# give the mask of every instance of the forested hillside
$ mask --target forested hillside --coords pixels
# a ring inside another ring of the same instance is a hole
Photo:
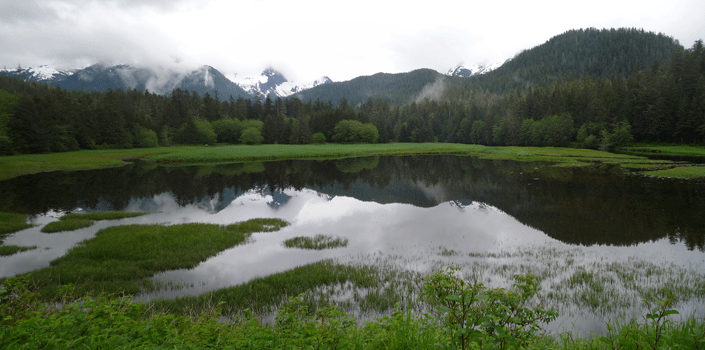
[[[674,52],[680,45],[671,37],[635,29],[618,29],[600,30],[591,27],[590,29],[572,30],[552,38],[543,44],[520,53],[492,72],[472,77],[471,83],[480,85],[487,90],[501,93],[513,88],[525,88],[567,79],[585,78],[587,77],[608,79],[614,76],[628,78],[632,73],[650,66],[654,61],[665,62],[673,58]]]
[[[392,74],[380,73],[370,76],[362,76],[349,81],[320,85],[292,96],[303,101],[332,101],[336,103],[344,98],[355,106],[369,99],[381,99],[391,104],[402,105],[410,102],[419,97],[425,87],[431,85],[439,79],[453,80],[458,78],[445,76],[433,70],[427,69],[420,69],[406,73]]]
[[[523,52],[499,69],[482,76],[463,78],[444,77],[430,69],[401,74],[383,74],[358,78],[346,83],[327,84],[310,90],[309,100],[302,100],[303,95],[286,99],[220,99],[216,96],[177,89],[167,96],[139,91],[74,92],[0,76],[0,154],[37,153],[113,147],[151,147],[176,144],[256,143],[369,142],[454,142],[496,145],[569,146],[621,145],[634,141],[693,143],[705,141],[705,52],[701,39],[686,50],[667,37],[637,30],[590,30],[566,32],[536,48]]]

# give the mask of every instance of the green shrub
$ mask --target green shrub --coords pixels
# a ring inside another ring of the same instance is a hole
[[[315,144],[322,144],[326,143],[326,139],[325,135],[321,132],[317,132],[312,135],[312,139]]]
[[[137,126],[133,136],[134,142],[134,146],[138,148],[150,148],[159,146],[157,134],[155,131],[139,126]]]
[[[456,276],[460,270],[456,268],[447,268],[428,277],[424,286],[422,297],[429,303],[438,307],[438,311],[445,317],[443,330],[446,336],[446,341],[451,348],[464,349],[476,346],[480,348],[522,348],[537,342],[541,323],[548,323],[556,318],[557,313],[538,307],[527,307],[528,302],[537,292],[539,282],[534,275],[515,276],[514,290],[506,291],[502,288],[487,290],[483,284],[478,282],[467,282]]]
[[[258,145],[263,143],[264,139],[259,130],[253,127],[249,127],[244,129],[240,137],[240,143],[246,145]]]

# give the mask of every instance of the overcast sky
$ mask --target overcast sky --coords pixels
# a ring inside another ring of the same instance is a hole
[[[705,38],[705,0],[594,0],[577,2],[561,0],[412,1],[244,0],[0,0],[0,67],[51,65],[62,68],[81,68],[96,63],[145,65],[188,70],[204,64],[211,65],[225,74],[256,75],[270,65],[293,81],[308,81],[326,75],[337,82],[380,72],[398,73],[421,68],[431,68],[443,73],[457,64],[490,63],[509,58],[570,29],[635,27],[672,36],[688,49],[696,40]]]

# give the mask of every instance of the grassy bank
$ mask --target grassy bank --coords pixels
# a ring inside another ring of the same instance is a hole
[[[126,160],[133,159],[153,160],[161,164],[182,165],[302,159],[332,159],[380,155],[394,156],[405,155],[455,155],[474,156],[487,159],[554,162],[561,166],[584,166],[596,163],[616,164],[628,169],[637,171],[666,169],[674,166],[670,161],[651,160],[637,155],[618,154],[586,149],[547,147],[492,147],[488,146],[440,143],[393,143],[389,144],[352,144],[348,145],[336,144],[314,145],[234,145],[211,147],[197,146],[172,147],[147,149],[90,151],[0,157],[0,181],[22,175],[48,171],[61,170],[69,171],[115,167],[124,165]]]
[[[287,224],[279,219],[254,219],[246,222],[225,226],[209,224],[187,224],[170,226],[154,225],[131,225],[110,227],[100,230],[94,238],[81,242],[65,255],[51,262],[52,266],[29,273],[34,282],[42,285],[40,292],[45,298],[56,298],[61,296],[64,285],[75,284],[76,292],[82,295],[91,293],[128,294],[135,294],[141,291],[153,289],[154,285],[148,278],[159,272],[176,269],[190,268],[223,250],[244,242],[252,232],[277,230]]]
[[[568,148],[542,147],[493,147],[478,145],[472,145],[441,143],[393,143],[389,144],[353,144],[349,145],[337,144],[315,145],[274,145],[205,147],[149,157],[160,163],[167,164],[195,164],[229,162],[240,162],[274,160],[291,159],[330,159],[378,155],[398,156],[403,155],[434,155],[438,154],[476,156],[488,159],[502,159],[524,161],[545,161],[576,164],[583,162],[603,161],[612,163],[629,162],[650,162],[643,157],[615,154],[593,150]]]
[[[89,150],[43,154],[32,154],[12,156],[0,156],[0,181],[23,175],[54,171],[71,171],[97,169],[125,166],[127,160],[140,159],[151,156],[184,151],[194,147],[167,147],[143,149],[121,149],[99,150]]]
[[[697,157],[705,157],[705,146],[677,145],[659,145],[646,144],[642,145],[638,145],[620,148],[619,151],[643,155],[656,155],[654,154],[672,156]]]
[[[28,228],[33,226],[28,223],[28,219],[27,215],[14,213],[0,212],[0,242],[4,235],[16,232]]]

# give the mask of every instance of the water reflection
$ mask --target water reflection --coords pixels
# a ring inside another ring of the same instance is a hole
[[[140,210],[155,211],[159,204],[150,202],[164,193],[169,194],[176,205],[207,207],[213,212],[221,211],[245,192],[252,191],[272,195],[271,206],[284,206],[289,200],[283,190],[290,188],[299,190],[308,188],[329,196],[344,196],[381,204],[402,203],[428,208],[450,201],[466,199],[489,204],[560,241],[571,244],[585,244],[632,245],[666,238],[683,242],[692,249],[704,249],[705,242],[705,187],[702,182],[657,179],[618,175],[609,167],[585,169],[579,168],[556,168],[541,164],[483,160],[467,157],[445,156],[374,157],[327,161],[289,161],[224,165],[201,167],[160,167],[147,163],[136,163],[123,168],[84,172],[38,174],[0,182],[0,210],[42,214],[52,210],[71,211],[79,207],[91,210]],[[135,198],[141,203],[135,208]]]

